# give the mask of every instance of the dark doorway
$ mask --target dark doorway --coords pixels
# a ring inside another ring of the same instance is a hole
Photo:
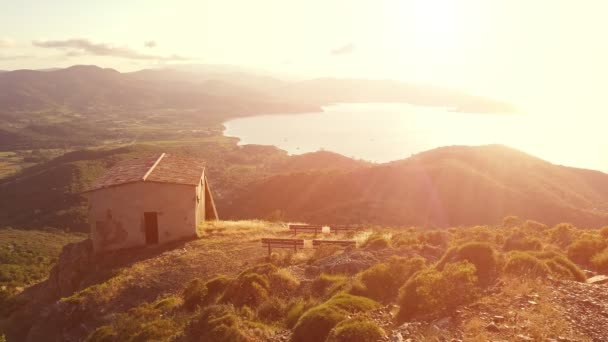
[[[158,244],[159,236],[158,231],[158,227],[157,212],[144,212],[145,230],[146,240],[146,244]]]

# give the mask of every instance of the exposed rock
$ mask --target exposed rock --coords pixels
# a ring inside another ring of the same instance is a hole
[[[368,268],[378,262],[378,260],[372,253],[364,251],[356,251],[349,253],[344,253],[327,257],[319,260],[314,264],[320,268],[321,272],[335,274],[339,273],[350,274],[355,274],[363,270]]]
[[[81,282],[85,273],[90,272],[93,256],[93,245],[91,240],[88,239],[81,242],[67,244],[63,249],[56,264],[51,271],[47,285],[50,291],[60,297],[65,297],[70,295],[80,289]]]
[[[498,333],[496,332],[500,332],[500,328],[493,322],[489,324],[484,328],[488,331]]]
[[[604,275],[597,275],[586,280],[586,283],[591,284],[595,284],[597,285],[604,284],[608,283],[608,276]]]

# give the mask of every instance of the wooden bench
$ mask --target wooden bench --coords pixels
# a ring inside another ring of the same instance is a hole
[[[307,232],[311,233],[311,232],[315,234],[316,237],[317,233],[322,232],[323,226],[321,225],[298,224],[289,224],[289,229],[293,231],[296,236],[298,231],[303,232]]]
[[[263,247],[268,247],[268,254],[270,257],[273,248],[293,248],[296,253],[298,248],[302,249],[304,246],[304,239],[292,239],[270,238],[263,238],[261,240]]]
[[[343,247],[355,247],[356,245],[356,241],[350,240],[313,240],[313,247],[316,248],[323,245],[335,245]]]
[[[335,233],[337,234],[341,232],[353,232],[362,229],[362,227],[358,225],[334,225],[330,226],[330,233]]]

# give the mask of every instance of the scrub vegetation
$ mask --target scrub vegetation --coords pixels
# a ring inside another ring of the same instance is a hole
[[[606,269],[605,230],[584,230],[564,223],[551,228],[538,229],[539,225],[520,222],[510,226],[481,226],[439,230],[416,228],[367,228],[353,236],[344,236],[358,241],[358,248],[290,251],[276,251],[268,258],[258,239],[264,236],[286,237],[290,234],[283,224],[260,221],[217,221],[200,226],[200,239],[146,258],[138,258],[134,251],[132,263],[120,263],[105,280],[98,278],[71,296],[59,300],[60,307],[54,306],[54,319],[51,325],[26,308],[38,299],[35,294],[18,294],[11,297],[12,312],[3,312],[2,330],[10,338],[26,334],[29,329],[43,330],[50,336],[60,337],[69,332],[89,341],[262,341],[375,341],[400,331],[403,323],[420,322],[415,335],[423,339],[439,336],[430,327],[436,320],[451,316],[449,330],[453,337],[466,338],[479,334],[491,338],[505,337],[507,333],[483,329],[480,312],[494,306],[506,312],[520,309],[519,298],[532,298],[539,309],[521,315],[537,323],[520,332],[527,336],[550,338],[556,334],[542,322],[544,314],[569,338],[581,337],[575,329],[567,328],[570,323],[555,313],[561,309],[547,297],[529,297],[531,293],[546,293],[559,284],[583,284],[587,278],[582,268],[602,272]],[[339,259],[354,264],[362,253],[368,261],[361,270],[346,268],[336,273],[324,267]],[[82,331],[69,328],[75,319],[90,328]],[[14,320],[27,318],[29,324],[10,325]],[[36,306],[53,305],[42,301]]]

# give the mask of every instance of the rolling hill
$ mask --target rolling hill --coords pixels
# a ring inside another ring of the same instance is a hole
[[[414,225],[446,227],[450,226],[499,223],[505,216],[512,215],[553,224],[566,221],[587,227],[608,225],[608,175],[600,172],[558,166],[518,151],[502,146],[461,147],[461,146],[441,148],[421,153],[405,160],[344,171],[325,171],[301,172],[278,175],[250,184],[242,189],[222,212],[232,218],[267,217],[280,213],[284,219],[323,223],[372,223],[401,226]]]

